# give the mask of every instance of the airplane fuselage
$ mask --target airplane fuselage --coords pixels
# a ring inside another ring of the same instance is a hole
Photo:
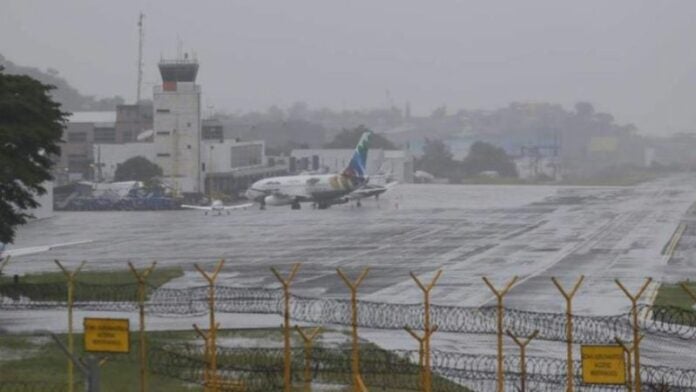
[[[363,184],[360,180],[339,174],[304,174],[300,175],[266,178],[256,182],[247,190],[246,195],[248,199],[273,205],[289,204],[293,202],[327,202],[341,197],[348,194]]]

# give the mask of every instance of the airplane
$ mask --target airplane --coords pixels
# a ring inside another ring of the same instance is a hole
[[[306,174],[268,178],[257,181],[246,191],[246,195],[249,200],[259,203],[262,210],[266,205],[277,206],[290,205],[292,210],[301,209],[301,202],[312,202],[320,209],[325,209],[335,204],[343,204],[349,201],[346,196],[367,184],[366,167],[369,139],[372,132],[365,132],[359,140],[349,164],[341,173],[331,174]]]
[[[362,187],[352,192],[345,197],[350,200],[356,200],[356,207],[361,207],[361,200],[374,196],[378,200],[380,195],[386,192],[399,183],[396,181],[392,181],[383,185],[379,185],[367,183]]]
[[[218,216],[222,215],[222,211],[226,211],[229,216],[230,211],[238,209],[244,209],[248,207],[253,206],[253,203],[248,203],[239,205],[229,206],[225,206],[221,200],[213,200],[210,206],[183,205],[181,205],[182,208],[200,210],[205,211],[205,215],[208,215],[209,212],[217,212]]]

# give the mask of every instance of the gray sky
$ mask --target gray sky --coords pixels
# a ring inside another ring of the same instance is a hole
[[[284,108],[296,101],[305,101],[313,107],[356,109],[387,105],[387,90],[398,107],[410,100],[414,113],[426,114],[444,103],[449,108],[496,108],[514,101],[550,101],[570,105],[579,100],[592,101],[599,110],[610,112],[622,123],[635,122],[644,133],[668,133],[695,129],[696,111],[692,109],[696,100],[695,1],[591,0],[575,1],[553,0],[466,1],[380,0],[184,1],[2,0],[0,16],[0,52],[15,63],[43,68],[53,67],[84,93],[102,96],[121,95],[131,102],[135,97],[138,11],[145,12],[145,97],[151,96],[152,84],[160,80],[155,66],[161,55],[175,56],[179,36],[185,49],[195,51],[201,64],[198,81],[204,90],[204,104],[226,111],[265,109],[274,103]]]

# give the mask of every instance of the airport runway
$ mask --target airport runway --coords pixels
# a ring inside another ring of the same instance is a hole
[[[582,274],[586,279],[575,300],[575,313],[588,315],[613,314],[628,311],[629,303],[612,279],[619,278],[631,290],[636,290],[648,275],[659,281],[675,281],[689,271],[689,247],[683,242],[671,262],[661,251],[696,199],[696,178],[677,176],[633,187],[484,186],[400,185],[378,202],[367,200],[362,208],[338,205],[328,210],[291,211],[289,207],[243,210],[219,217],[205,216],[198,211],[134,212],[83,212],[59,213],[49,220],[32,223],[20,229],[15,246],[20,247],[90,239],[91,243],[15,259],[6,271],[10,274],[54,270],[53,258],[74,266],[87,259],[89,268],[124,268],[128,259],[143,265],[157,259],[161,265],[181,264],[190,271],[194,262],[212,264],[218,257],[228,260],[221,284],[243,286],[278,286],[268,267],[274,266],[282,270],[299,261],[304,262],[293,288],[294,293],[317,296],[346,297],[349,293],[334,271],[338,266],[354,276],[366,265],[372,269],[360,290],[360,298],[384,302],[419,303],[423,296],[408,275],[411,270],[427,281],[438,267],[445,271],[432,295],[434,304],[476,306],[492,303],[493,296],[480,278],[487,275],[499,286],[516,274],[520,279],[506,299],[506,306],[523,309],[563,312],[565,305],[549,278],[555,276],[568,287]],[[493,336],[463,337],[441,336],[439,350],[494,353]],[[363,335],[389,348],[416,348],[406,333],[394,339],[394,332],[372,331]],[[543,354],[563,353],[562,346],[555,344],[537,346]],[[199,285],[203,282],[192,272],[175,285]],[[656,342],[652,349],[656,358],[662,358],[664,343]],[[648,301],[658,285],[651,285],[645,297]],[[647,341],[645,355],[648,359],[653,342]],[[26,319],[27,324],[36,324],[36,315]],[[22,325],[22,320],[14,319],[12,325]]]

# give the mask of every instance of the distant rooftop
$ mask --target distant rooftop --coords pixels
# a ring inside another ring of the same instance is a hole
[[[81,111],[79,112],[73,112],[68,118],[68,122],[73,123],[116,123],[116,111]]]

